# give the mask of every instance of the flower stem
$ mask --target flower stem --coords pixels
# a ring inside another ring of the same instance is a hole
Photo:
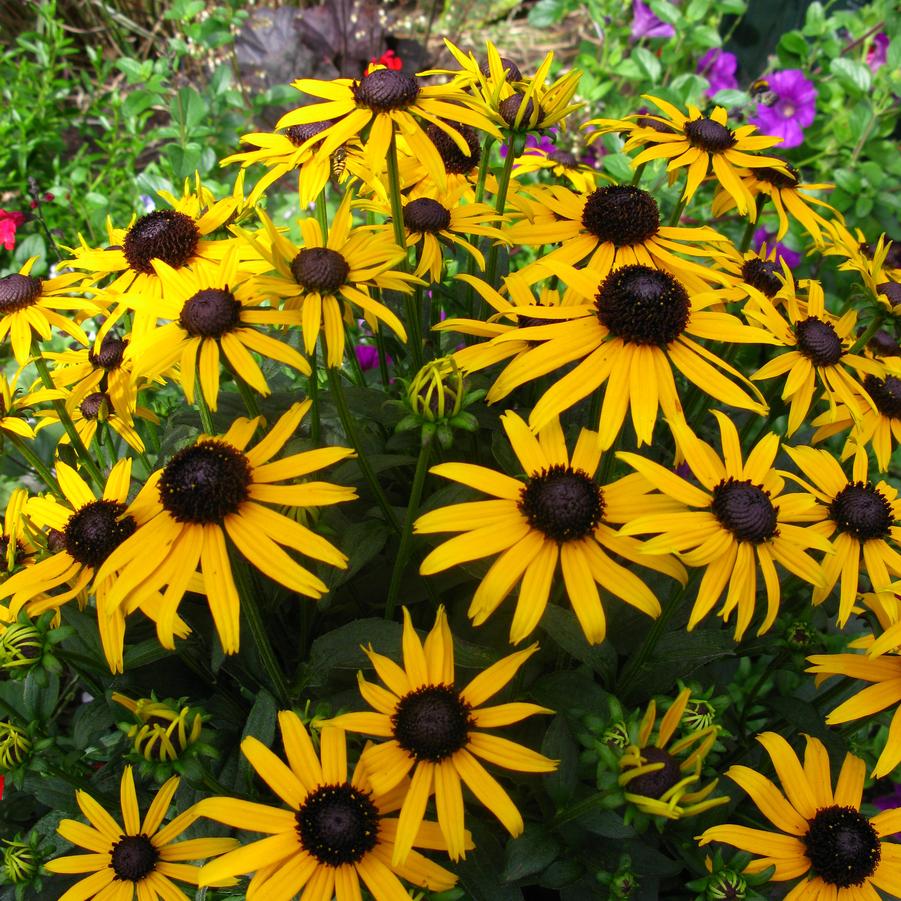
[[[15,435],[6,432],[5,437],[17,450],[25,460],[37,473],[51,491],[60,499],[64,497],[55,478],[48,467],[28,445],[26,441]]]
[[[514,161],[512,142],[510,138],[504,165],[498,184],[498,189],[495,201],[495,210],[499,218],[503,215]],[[497,287],[495,280],[499,248],[498,243],[493,243],[490,249],[486,266],[486,282],[493,287]]]
[[[631,184],[633,186],[637,186],[640,182],[647,163],[642,163],[636,167]]]
[[[884,314],[880,309],[873,317],[866,329],[862,332],[848,352],[850,354],[855,354],[865,347],[873,336],[878,331],[884,320]]]
[[[380,328],[374,332],[378,353],[379,371],[383,388],[388,389],[389,385],[389,374],[387,364],[387,353],[385,345],[384,334],[383,330]]]
[[[216,434],[215,431],[210,410],[205,398],[200,380],[199,363],[196,364],[195,383],[195,401],[205,434],[212,436]]]
[[[432,438],[425,438],[421,444],[399,547],[396,555],[389,586],[385,614],[385,620],[393,620],[401,583],[409,558],[413,524],[419,510],[425,479],[431,455]]]
[[[323,246],[325,246],[328,239],[328,211],[326,198],[327,182],[321,192],[315,204],[315,216],[322,232],[322,236]]]
[[[331,392],[334,400],[347,437],[357,453],[357,461],[366,480],[387,522],[396,533],[401,534],[401,527],[396,515],[390,506],[368,458],[366,451],[362,448],[355,422],[348,407],[341,383],[341,373],[339,369],[330,366],[327,371]]]
[[[668,225],[672,227],[678,226],[683,212],[687,203],[687,198],[681,197],[671,215]]]
[[[739,253],[744,254],[750,246],[755,227],[759,223],[762,210],[766,202],[767,195],[760,193],[756,199],[756,215],[754,221],[749,219],[746,225],[739,248]]]
[[[314,446],[319,447],[321,428],[321,417],[319,400],[318,344],[314,348],[309,360],[311,371],[308,381],[308,395],[311,401],[312,412],[311,421],[311,439]]]
[[[229,366],[231,370],[233,378],[248,414],[252,419],[261,415],[256,399],[251,388],[233,367]]]
[[[387,161],[389,188],[394,235],[397,246],[406,252],[406,242],[404,230],[403,207],[395,136],[392,132]]]

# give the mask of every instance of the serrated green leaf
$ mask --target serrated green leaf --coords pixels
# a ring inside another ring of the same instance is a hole
[[[505,849],[505,866],[500,879],[506,883],[514,882],[539,872],[554,861],[561,849],[560,842],[541,825],[530,823],[519,837],[509,840]]]
[[[652,52],[645,48],[641,47],[635,47],[632,52],[631,56],[638,64],[647,78],[654,83],[659,81],[662,71],[662,66],[660,61]]]
[[[589,666],[607,683],[612,677],[616,662],[616,654],[608,642],[597,645],[589,645],[574,614],[569,610],[554,604],[548,604],[540,623],[542,630],[560,647],[572,657]]]
[[[832,60],[829,67],[830,71],[847,91],[855,96],[862,96],[868,92],[872,83],[872,72],[866,64],[844,57],[840,57]]]

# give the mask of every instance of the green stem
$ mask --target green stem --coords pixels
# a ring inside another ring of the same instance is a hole
[[[248,414],[252,419],[261,415],[259,407],[255,396],[251,388],[239,374],[230,366],[233,378]]]
[[[387,365],[387,353],[385,345],[384,334],[383,330],[380,328],[374,332],[378,354],[379,368],[380,378],[384,389],[388,390],[390,382]]]
[[[642,162],[635,170],[631,184],[631,185],[636,186],[640,183],[643,173],[647,164]]]
[[[513,144],[512,137],[508,137],[508,151],[498,184],[498,190],[495,203],[495,210],[499,218],[503,215],[515,156],[513,150]],[[490,249],[486,266],[486,280],[489,285],[496,287],[495,279],[499,247],[498,243],[493,243]]]
[[[315,447],[319,447],[321,428],[321,419],[319,397],[318,370],[318,345],[310,356],[311,373],[308,379],[308,395],[311,400],[312,413],[311,422],[311,439]]]
[[[865,347],[884,321],[884,314],[881,310],[876,312],[866,329],[858,338],[848,352],[850,354],[855,354]]]
[[[326,245],[328,238],[328,213],[326,196],[327,182],[321,192],[315,204],[315,216],[322,232],[323,247]]]
[[[388,524],[400,535],[401,527],[396,515],[389,504],[377,477],[369,461],[367,453],[361,444],[355,422],[348,407],[341,383],[341,371],[330,366],[327,371],[329,383],[334,400],[347,437],[357,453],[357,461],[366,480]]]
[[[418,372],[423,367],[423,343],[421,325],[421,288],[417,286],[413,294],[405,294],[404,299],[407,323],[410,331],[409,342],[412,351],[414,372]]]
[[[105,480],[78,433],[63,401],[57,399],[51,402],[68,436],[71,444],[83,466],[99,491],[102,491],[105,485]],[[56,386],[53,381],[46,362],[36,349],[34,360],[34,364],[45,387],[51,390],[55,390]]]
[[[389,586],[385,614],[385,620],[393,620],[394,613],[402,579],[409,559],[413,525],[419,510],[425,479],[431,455],[432,444],[431,437],[422,441],[418,458],[399,547],[396,555]]]
[[[27,444],[19,436],[7,433],[5,437],[17,450],[25,460],[38,474],[50,490],[60,499],[64,498],[57,481],[48,467]]]
[[[200,380],[199,367],[198,363],[195,375],[195,401],[201,421],[204,432],[208,435],[212,436],[216,434],[213,423],[211,412],[205,398]]]
[[[392,133],[387,161],[389,188],[392,216],[392,222],[396,245],[406,251],[407,247],[404,229],[403,208],[395,135]]]
[[[258,654],[269,679],[272,689],[281,709],[287,709],[290,705],[290,700],[288,686],[277,659],[265,627],[250,574],[244,559],[239,553],[230,549],[231,566],[240,599],[241,610],[244,614],[251,631]]]
[[[682,213],[684,210],[687,203],[687,198],[683,197],[682,196],[674,209],[669,221],[668,226],[673,227],[678,226]]]
[[[488,135],[484,140],[480,157],[475,196],[475,202],[479,203],[483,201],[485,190],[486,179],[489,168],[489,161],[491,148],[495,140],[492,136]]]
[[[760,193],[756,199],[756,215],[753,222],[750,218],[746,225],[739,247],[739,251],[742,255],[747,251],[750,245],[755,228],[759,223],[761,218],[761,214],[767,198],[766,194]]]
[[[349,349],[349,353],[345,356],[350,360],[350,364],[354,377],[354,381],[359,387],[364,387],[367,385],[365,376],[356,353],[356,344],[354,340],[349,326],[345,322],[345,337],[346,345]]]

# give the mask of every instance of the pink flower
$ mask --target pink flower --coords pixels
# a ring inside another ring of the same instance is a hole
[[[0,243],[9,251],[13,250],[15,246],[16,229],[26,220],[24,214],[18,211],[8,211],[0,208]]]
[[[877,71],[887,60],[887,52],[890,41],[886,33],[880,32],[873,37],[873,42],[868,51],[866,62],[873,72]]]
[[[802,71],[797,69],[777,71],[766,78],[770,91],[777,97],[771,107],[759,102],[755,116],[749,118],[749,122],[758,126],[763,134],[779,137],[783,138],[782,149],[797,147],[803,143],[803,128],[812,124],[815,116],[817,91],[812,82],[806,79]]]
[[[360,344],[355,347],[355,353],[361,369],[364,371],[377,368],[379,364],[378,349],[372,345],[364,344]],[[393,361],[390,355],[386,355],[386,364],[391,365]]]

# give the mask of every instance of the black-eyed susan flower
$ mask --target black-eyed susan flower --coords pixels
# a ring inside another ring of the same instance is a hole
[[[704,392],[729,405],[763,414],[766,408],[761,394],[733,367],[698,342],[697,338],[743,343],[776,342],[762,329],[748,327],[730,314],[708,308],[723,302],[721,294],[686,272],[679,279],[665,271],[643,265],[631,265],[615,269],[599,283],[594,272],[556,266],[581,303],[563,305],[554,310],[554,321],[493,338],[493,342],[529,340],[536,344],[508,364],[487,394],[488,402],[496,402],[521,385],[575,362],[576,366],[554,382],[533,407],[529,422],[532,429],[539,429],[556,416],[607,383],[598,423],[602,449],[608,449],[615,441],[629,411],[639,446],[651,442],[659,407],[669,423],[684,418],[673,372],[674,368]],[[754,397],[738,385],[739,380],[754,392]],[[546,311],[533,307],[542,318]]]
[[[732,277],[732,283],[723,287],[721,296],[731,302],[745,302],[755,297],[754,291],[758,291],[777,305],[783,301],[777,295],[784,290],[787,265],[778,255],[778,246],[767,247],[766,242],[757,250],[752,249],[742,252],[730,245],[722,245],[716,248],[718,252],[714,261],[714,265]]]
[[[160,280],[162,297],[153,301],[157,316],[169,322],[135,339],[125,353],[135,377],[160,378],[177,364],[179,381],[189,402],[194,403],[195,391],[199,389],[211,410],[217,410],[222,356],[235,374],[262,396],[271,392],[253,352],[290,366],[307,376],[311,373],[309,363],[293,346],[261,331],[264,326],[298,326],[302,320],[299,311],[283,311],[261,306],[261,295],[255,281],[239,262],[237,247],[232,246],[217,265],[200,261],[191,268],[174,269],[163,261],[154,260],[152,265]],[[145,299],[138,297],[131,301],[137,311],[144,307]]]
[[[706,567],[687,626],[691,630],[709,613],[726,590],[726,598],[719,615],[726,621],[736,611],[735,638],[740,640],[754,617],[759,570],[764,580],[767,608],[757,634],[767,632],[778,614],[781,595],[780,581],[775,562],[813,586],[823,586],[826,579],[819,564],[806,552],[809,547],[830,553],[831,545],[819,531],[798,525],[816,519],[816,498],[807,492],[783,493],[784,480],[772,467],[779,448],[779,437],[774,432],[764,436],[743,460],[738,433],[730,418],[714,410],[720,429],[722,457],[681,424],[674,429],[677,443],[698,484],[690,482],[657,463],[633,453],[617,454],[663,493],[692,510],[667,514],[642,515],[627,523],[621,531],[627,535],[658,533],[642,547],[645,553],[676,553],[689,567]]]
[[[852,351],[856,340],[857,311],[852,308],[839,318],[834,316],[825,308],[824,292],[821,283],[812,280],[807,283],[806,298],[799,298],[793,281],[786,268],[785,304],[782,312],[762,295],[744,307],[745,316],[770,333],[788,351],[777,355],[750,376],[755,382],[785,375],[786,379],[781,396],[790,404],[786,435],[792,436],[804,421],[814,399],[814,392],[818,383],[822,385],[832,413],[839,402],[850,410],[854,418],[860,418],[866,408],[875,409],[875,405],[861,383],[866,374],[882,378],[886,370],[880,362]]]
[[[101,309],[78,293],[91,285],[91,280],[76,272],[67,272],[50,279],[44,279],[30,274],[37,259],[33,256],[15,273],[0,278],[0,342],[9,341],[15,361],[22,367],[28,363],[35,338],[50,340],[53,327],[65,333],[83,345],[88,345],[88,337],[78,323],[84,317]],[[59,311],[69,311],[67,315],[61,315]]]
[[[86,792],[78,790],[75,798],[90,826],[71,819],[63,819],[57,828],[58,833],[66,840],[87,850],[86,854],[59,857],[46,863],[44,867],[52,873],[68,875],[87,875],[59,897],[59,901],[86,901],[93,898],[115,901],[188,901],[188,897],[176,883],[186,883],[196,886],[202,868],[185,862],[211,858],[233,849],[237,843],[236,839],[211,837],[175,841],[198,817],[195,806],[162,825],[180,781],[178,777],[172,777],[160,788],[142,820],[140,813],[132,770],[126,765],[122,776],[120,790],[121,820],[117,820]],[[221,886],[234,884],[234,880],[223,880],[216,883]]]
[[[546,145],[544,139],[539,143],[530,135],[523,151],[515,160],[512,173],[517,180],[530,173],[542,174],[558,181],[567,181],[577,192],[589,194],[597,187],[599,180],[611,180],[593,166],[583,161],[579,152],[580,148],[575,142],[579,138],[571,138],[568,143],[558,136],[559,145],[549,141]]]
[[[894,578],[901,576],[901,556],[894,548],[901,536],[898,520],[901,516],[901,505],[895,488],[883,481],[874,485],[869,478],[869,460],[865,450],[859,446],[854,456],[852,475],[850,480],[831,452],[807,447],[784,447],[805,478],[785,473],[818,499],[821,505],[816,510],[817,523],[810,527],[831,539],[834,551],[822,560],[825,584],[815,587],[812,600],[815,605],[823,602],[840,579],[838,623],[842,629],[850,615],[859,591],[861,562],[875,592],[889,590]]]
[[[895,897],[901,896],[901,848],[893,842],[882,840],[901,828],[901,809],[888,810],[869,818],[860,811],[865,774],[864,760],[847,753],[833,791],[828,752],[819,740],[808,735],[803,765],[785,738],[769,731],[758,736],[778,775],[782,790],[758,771],[745,766],[731,766],[726,775],[741,787],[777,831],[727,823],[707,829],[699,839],[701,846],[717,840],[756,855],[745,870],[753,874],[774,866],[773,882],[801,879],[785,897],[786,901],[878,901],[877,889]]]
[[[96,576],[101,581],[120,571],[108,595],[109,608],[162,591],[163,601],[158,632],[164,647],[174,647],[171,626],[184,593],[190,588],[206,593],[214,622],[226,654],[238,651],[240,601],[228,556],[228,542],[251,564],[277,582],[304,596],[319,598],[326,589],[325,582],[286,553],[285,547],[342,569],[348,558],[319,534],[267,505],[282,507],[320,507],[354,499],[354,489],[318,481],[295,484],[276,484],[300,478],[352,455],[347,448],[327,447],[272,460],[294,433],[311,403],[307,401],[293,405],[252,449],[245,450],[260,424],[260,417],[237,419],[224,436],[204,436],[176,453],[162,469],[152,473],[132,505],[136,528],[111,553]],[[193,580],[199,565],[202,579]]]
[[[473,464],[451,463],[435,466],[430,471],[490,495],[492,499],[458,504],[428,512],[415,521],[416,533],[463,532],[434,549],[423,561],[420,572],[427,575],[495,554],[499,555],[477,588],[468,612],[475,625],[482,625],[518,583],[521,587],[510,629],[510,640],[517,644],[533,632],[544,613],[559,562],[569,600],[589,643],[600,643],[606,635],[606,618],[597,585],[650,616],[657,617],[661,608],[655,595],[635,573],[618,562],[613,556],[657,570],[684,583],[685,570],[672,559],[643,556],[640,543],[619,535],[613,527],[652,507],[664,514],[679,507],[661,496],[648,494],[650,487],[640,478],[630,477],[602,486],[594,479],[602,455],[597,433],[582,429],[571,458],[558,420],[552,420],[535,437],[520,417],[508,410],[500,419],[526,478],[520,479]]]
[[[0,373],[0,432],[19,438],[34,439],[35,430],[27,419],[36,405],[49,401],[64,399],[66,395],[64,391],[56,389],[36,388],[24,394],[18,394],[17,387],[19,372],[9,380],[4,374]],[[39,429],[48,423],[40,419],[36,428]]]
[[[134,718],[135,722],[120,727],[132,745],[132,750],[147,762],[157,761],[163,764],[173,764],[182,759],[197,746],[202,734],[204,717],[200,711],[185,704],[184,698],[179,701],[160,701],[155,697],[141,698],[136,701],[118,692],[113,692],[111,699],[128,710]]]
[[[481,144],[478,132],[473,127],[454,121],[447,123],[464,141],[465,150],[443,130],[432,124],[426,126],[426,134],[435,146],[444,166],[448,192],[460,192],[468,200],[474,200],[475,190],[481,156]],[[409,147],[402,137],[398,140],[400,182],[403,189],[412,191],[435,190],[436,184],[428,169]],[[485,179],[485,187],[493,194],[496,190],[496,178],[488,172]]]
[[[361,762],[357,764],[349,780],[344,730],[325,724],[320,734],[320,754],[316,750],[299,717],[291,711],[280,711],[278,718],[287,764],[255,738],[249,736],[241,744],[242,751],[256,772],[291,810],[238,799],[222,797],[204,799],[195,807],[200,815],[240,829],[264,833],[268,837],[246,845],[207,864],[201,871],[201,884],[212,885],[231,876],[254,872],[246,893],[248,899],[265,897],[274,901],[288,901],[302,891],[305,901],[360,900],[362,882],[376,901],[396,901],[410,897],[398,878],[438,893],[454,887],[456,876],[410,847],[403,863],[395,861],[395,849],[401,829],[397,818],[389,816],[401,807],[405,785],[383,792],[370,782]],[[430,850],[446,850],[446,844],[435,823],[421,822],[411,844]],[[466,847],[473,847],[468,836],[464,836]]]
[[[265,213],[258,211],[265,230],[265,244],[242,230],[242,234],[275,270],[275,275],[258,277],[255,288],[264,296],[283,298],[286,311],[300,310],[304,344],[307,354],[313,354],[320,332],[325,338],[327,366],[336,367],[342,364],[345,342],[345,321],[351,321],[353,308],[361,311],[370,327],[376,329],[381,322],[390,327],[402,340],[406,340],[406,331],[397,316],[386,306],[373,298],[370,293],[373,288],[394,290],[409,293],[418,278],[394,268],[405,258],[405,252],[395,244],[392,233],[353,227],[350,207],[352,194],[348,191],[330,224],[328,238],[324,240],[319,223],[311,218],[300,220],[304,246],[298,248],[279,231]]]
[[[657,723],[656,701],[651,700],[641,721],[636,741],[628,745],[620,758],[618,782],[623,787],[625,799],[646,814],[673,820],[696,815],[712,808],[729,802],[729,797],[710,798],[719,781],[715,779],[701,787],[701,772],[705,759],[715,743],[719,729],[716,725],[684,730],[687,734],[671,742],[681,724],[691,695],[690,689],[684,688],[672,703],[660,722],[652,745],[651,738]]]
[[[392,861],[399,864],[407,860],[420,832],[428,798],[434,793],[439,826],[449,854],[454,860],[464,857],[467,847],[462,783],[466,784],[514,837],[524,829],[522,817],[507,793],[476,758],[519,772],[551,772],[558,763],[523,746],[478,730],[509,725],[532,715],[553,712],[533,704],[516,702],[486,708],[480,706],[504,687],[537,649],[536,645],[497,661],[460,690],[455,685],[453,640],[443,607],[439,607],[434,626],[423,644],[414,629],[408,611],[404,608],[403,667],[370,649],[364,649],[387,689],[359,677],[360,692],[375,712],[344,713],[329,722],[342,728],[389,740],[365,749],[360,761],[377,793],[388,793],[398,787],[412,769],[412,777],[404,797],[396,829]]]
[[[144,442],[134,426],[135,417],[157,424],[160,420],[149,407],[139,406],[134,399],[130,404],[131,409],[117,409],[110,395],[102,391],[93,391],[86,394],[81,390],[75,390],[66,399],[66,410],[78,435],[87,448],[98,434],[98,429],[103,426],[116,434],[138,453],[145,451]],[[46,419],[59,419],[55,411],[47,411]],[[60,437],[60,444],[66,444],[70,440],[68,434],[64,433]],[[106,434],[105,429],[98,440],[102,441]],[[136,392],[132,390],[132,397],[136,396]]]
[[[16,571],[19,567],[29,565],[34,562],[37,549],[30,536],[25,513],[29,493],[23,488],[16,488],[10,494],[3,518],[3,527],[0,533],[0,570],[8,575]]]

